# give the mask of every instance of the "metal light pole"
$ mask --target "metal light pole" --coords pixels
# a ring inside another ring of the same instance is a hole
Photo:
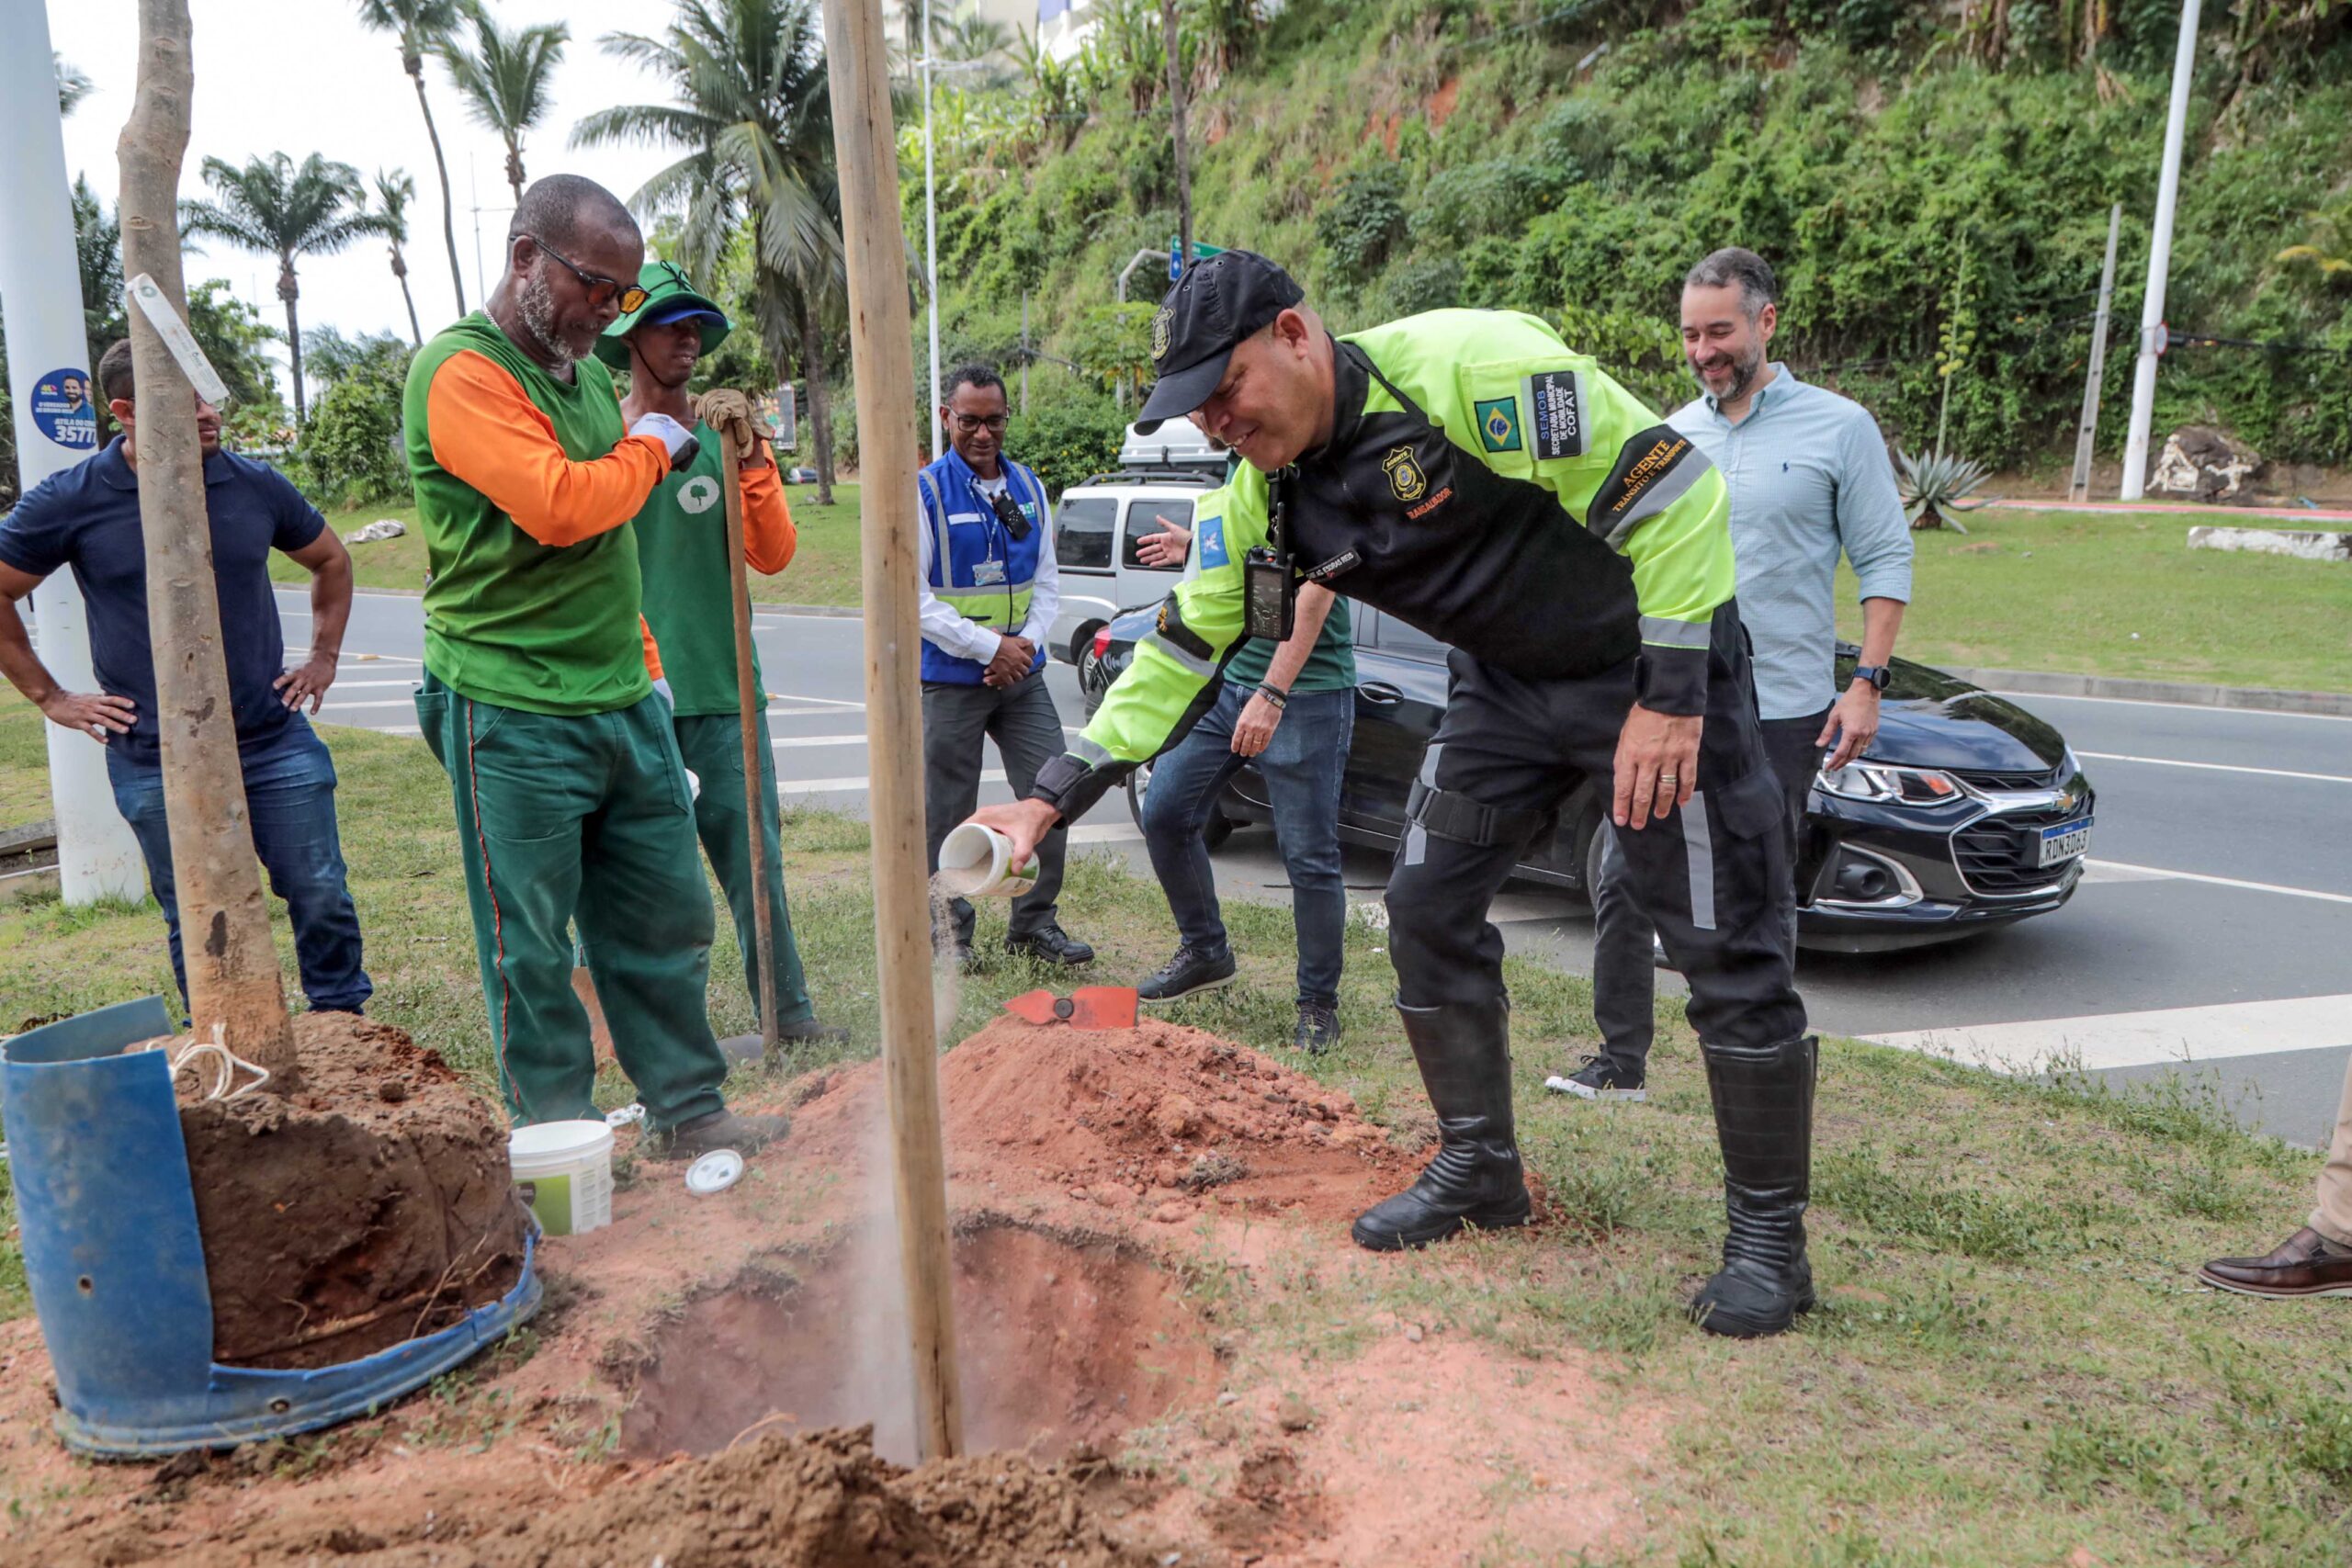
[[[97,389],[88,371],[74,225],[44,0],[0,0],[0,17],[10,43],[0,54],[0,310],[4,312],[20,488],[27,492],[48,477],[91,456],[96,449]],[[105,897],[140,898],[144,891],[143,866],[134,837],[114,806],[102,746],[95,738],[45,724],[62,898],[69,905],[85,905]],[[52,675],[69,690],[97,691],[88,642],[85,604],[71,572],[59,571],[34,592],[39,653]],[[67,373],[79,378],[85,401],[69,412],[62,387]]]
[[[2165,298],[2201,0],[2184,0],[2177,50],[2152,243],[2120,499],[2138,502],[2143,493],[2158,361],[2165,327]]]

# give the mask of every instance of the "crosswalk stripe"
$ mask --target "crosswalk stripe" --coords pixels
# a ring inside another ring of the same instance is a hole
[[[2199,1062],[2352,1043],[2352,995],[2335,995],[1893,1032],[1861,1037],[1872,1043],[1921,1052],[2009,1073],[2032,1073],[2063,1064],[2090,1070],[2168,1063]]]
[[[2309,781],[2352,784],[2352,776],[2152,757],[2079,750],[2077,756],[2085,759],[2136,764],[2158,765]]]
[[[2264,893],[2342,904],[2352,905],[2352,895],[2278,885],[2096,859],[2085,863],[2093,870],[2138,875],[2151,879],[2181,880]]]

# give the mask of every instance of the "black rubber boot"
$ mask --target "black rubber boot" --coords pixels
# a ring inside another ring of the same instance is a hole
[[[1755,1337],[1781,1333],[1816,1303],[1802,1218],[1809,1201],[1811,1130],[1817,1054],[1817,1038],[1807,1035],[1759,1049],[1702,1045],[1725,1169],[1727,1230],[1722,1268],[1689,1303],[1691,1316],[1707,1332],[1735,1337]]]
[[[1531,1202],[1515,1142],[1508,1035],[1509,999],[1498,995],[1491,1002],[1419,1008],[1397,1006],[1440,1127],[1441,1149],[1410,1189],[1368,1210],[1353,1223],[1352,1239],[1373,1251],[1413,1248],[1453,1235],[1468,1224],[1489,1230],[1521,1225],[1530,1218]]]

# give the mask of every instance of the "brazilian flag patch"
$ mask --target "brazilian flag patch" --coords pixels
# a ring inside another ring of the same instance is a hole
[[[1473,407],[1484,450],[1492,453],[1516,452],[1522,446],[1516,397],[1477,400]]]

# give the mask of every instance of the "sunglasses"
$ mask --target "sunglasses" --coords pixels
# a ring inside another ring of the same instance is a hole
[[[609,302],[616,301],[621,314],[632,314],[646,303],[650,294],[643,287],[585,271],[535,234],[517,231],[521,237],[530,239],[540,251],[558,262],[574,276],[587,291],[590,305],[600,308]]]

